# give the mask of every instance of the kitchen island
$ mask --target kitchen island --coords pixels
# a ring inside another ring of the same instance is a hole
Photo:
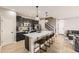
[[[42,37],[49,35],[50,35],[54,32],[52,31],[41,31],[40,33],[36,32],[25,34],[24,33],[25,37],[29,37],[29,42],[28,40],[29,44],[29,52],[34,53],[34,46],[35,48],[34,42],[40,39]],[[27,40],[26,38],[25,40]],[[38,38],[39,38],[39,39],[38,39]]]

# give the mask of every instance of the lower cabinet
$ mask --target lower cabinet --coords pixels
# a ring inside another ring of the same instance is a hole
[[[23,34],[25,33],[21,32],[19,33],[17,33],[16,36],[16,41],[20,41],[25,39],[25,36]]]
[[[25,37],[25,47],[29,52],[29,37]]]

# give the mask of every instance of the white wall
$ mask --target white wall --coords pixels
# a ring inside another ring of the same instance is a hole
[[[79,30],[79,18],[74,18],[70,19],[65,19],[65,23],[64,28],[65,32],[67,30]]]
[[[1,29],[0,34],[1,32],[1,41],[3,44],[3,45],[14,42],[16,38],[16,13],[13,11],[7,9],[1,8],[0,9],[1,22],[1,26],[0,24]]]
[[[64,34],[68,31],[66,30],[79,30],[79,17],[70,17],[72,18],[67,18],[63,20],[65,22],[61,22],[61,20],[57,20],[56,23],[56,33],[60,34]]]
[[[1,33],[0,34],[0,46],[1,44]],[[0,18],[0,26],[1,26],[1,16]],[[0,27],[0,31],[1,31],[1,27]]]
[[[59,20],[55,23],[57,24],[56,29],[57,29],[57,33],[61,34],[62,33],[66,33],[67,30],[79,30],[79,18],[77,17],[75,18],[70,18],[64,19],[64,22],[59,22],[62,20]],[[62,25],[63,25],[63,26],[62,27]]]

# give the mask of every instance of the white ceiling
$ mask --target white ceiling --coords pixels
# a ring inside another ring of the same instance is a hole
[[[62,19],[72,17],[79,17],[79,6],[39,6],[39,16],[41,17],[45,17],[45,12],[47,11],[49,16],[51,16],[58,19]],[[18,14],[29,17],[35,17],[36,15],[36,7],[34,6],[4,6],[2,7],[6,8],[16,11]]]

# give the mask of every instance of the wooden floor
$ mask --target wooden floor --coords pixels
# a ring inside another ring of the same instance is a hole
[[[58,35],[55,39],[55,41],[54,42],[48,50],[48,53],[74,53],[75,52],[74,49],[73,45],[66,41],[65,40],[63,36],[62,35]]]
[[[65,42],[64,37],[61,35],[57,35],[57,37],[55,37],[55,41],[54,42],[51,46],[50,49],[49,47],[46,53],[74,53],[75,52],[74,49],[73,45],[69,44],[70,43]],[[22,41],[8,45],[4,46],[1,48],[0,49],[1,51],[0,52],[3,53],[27,53],[29,52],[25,49],[24,45],[24,41]]]
[[[24,44],[24,40],[22,41],[21,41],[11,44],[4,46],[1,48],[1,53],[23,53],[28,52],[25,48]]]
[[[1,45],[0,47],[0,53],[1,51]]]

